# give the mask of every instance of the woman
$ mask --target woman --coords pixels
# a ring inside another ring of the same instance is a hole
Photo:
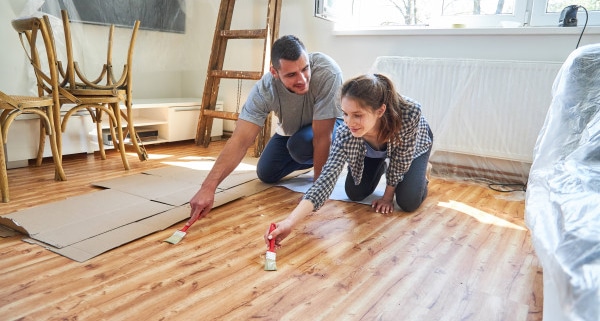
[[[369,74],[350,79],[344,83],[341,92],[341,105],[345,123],[338,128],[326,163],[321,174],[304,196],[298,205],[287,218],[276,224],[277,228],[270,233],[265,233],[265,242],[275,237],[276,246],[280,246],[283,239],[287,237],[296,223],[310,213],[319,209],[331,194],[337,180],[346,163],[348,164],[348,172],[345,183],[345,192],[352,201],[360,201],[373,193],[379,182],[382,175],[386,173],[386,187],[383,197],[373,201],[371,205],[375,212],[392,213],[394,208],[394,195],[399,208],[407,212],[415,211],[421,204],[427,195],[427,183],[426,172],[432,144],[433,136],[428,124],[422,115],[420,105],[414,101],[397,93],[391,80],[382,74]],[[389,159],[389,167],[385,162]]]

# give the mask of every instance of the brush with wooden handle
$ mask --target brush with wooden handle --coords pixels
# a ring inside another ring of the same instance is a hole
[[[269,249],[266,253],[265,258],[265,265],[264,270],[267,271],[273,271],[277,270],[276,263],[275,242],[275,238],[273,238],[269,240]],[[274,230],[276,229],[276,225],[275,223],[271,223],[269,231],[269,234]]]

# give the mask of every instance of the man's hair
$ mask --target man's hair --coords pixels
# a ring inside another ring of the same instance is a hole
[[[293,61],[298,60],[300,56],[304,53],[306,53],[306,49],[304,45],[296,36],[290,35],[285,35],[276,40],[273,44],[271,51],[271,63],[275,69],[280,69],[280,59],[288,60]]]

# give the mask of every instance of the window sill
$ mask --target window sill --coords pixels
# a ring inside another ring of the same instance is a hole
[[[583,31],[583,26],[575,27],[503,27],[445,28],[423,27],[382,28],[362,29],[338,29],[334,28],[333,34],[337,36],[393,36],[397,35],[408,36],[433,36],[448,35],[457,36],[488,35],[568,35],[579,34]],[[600,34],[600,26],[586,26],[584,34]]]

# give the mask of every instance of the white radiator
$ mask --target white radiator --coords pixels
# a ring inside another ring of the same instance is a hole
[[[390,56],[378,57],[371,70],[384,74],[392,78],[399,92],[420,102],[425,116],[431,125],[434,136],[434,153],[439,151],[501,159],[528,163],[532,162],[534,146],[552,98],[551,93],[553,82],[562,63],[546,62],[419,58]]]

